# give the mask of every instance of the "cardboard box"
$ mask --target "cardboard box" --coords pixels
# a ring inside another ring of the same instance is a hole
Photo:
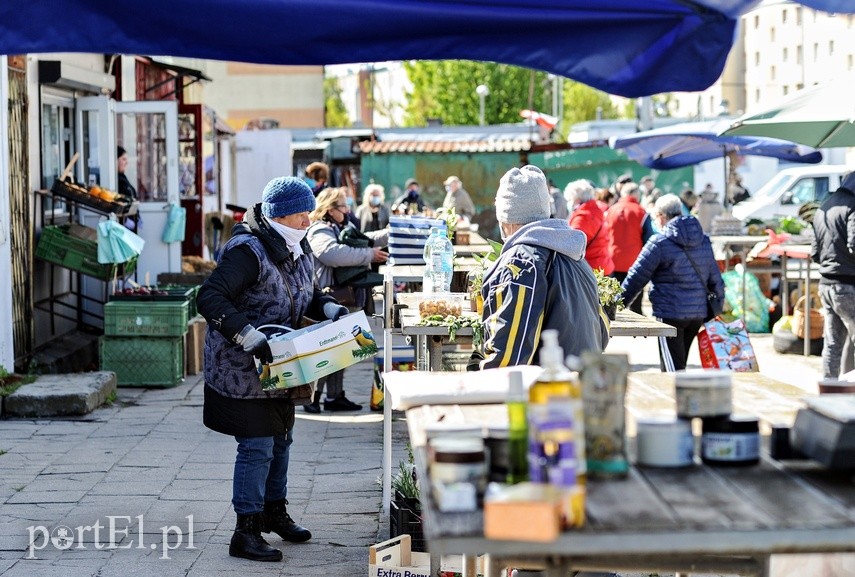
[[[566,492],[560,488],[552,485],[525,482],[503,488],[500,492],[486,497],[484,505],[484,535],[489,539],[537,542],[551,542],[557,539],[562,529],[562,513]],[[526,523],[520,523],[520,519],[525,519]]]
[[[193,375],[203,372],[204,368],[204,353],[205,337],[207,326],[206,320],[200,314],[188,321],[188,330],[185,339],[185,360],[186,374]]]
[[[411,541],[409,535],[402,535],[369,547],[369,577],[432,577],[430,571],[430,553],[411,552]],[[462,556],[442,556],[441,561],[440,577],[462,577]],[[476,561],[476,573],[480,576],[484,574],[483,557],[478,557]]]
[[[372,358],[379,351],[365,313],[360,311],[345,316],[334,322],[328,320],[302,329],[275,334],[268,339],[274,361],[269,365],[258,365],[259,373],[263,389],[290,388],[309,383],[368,358]]]

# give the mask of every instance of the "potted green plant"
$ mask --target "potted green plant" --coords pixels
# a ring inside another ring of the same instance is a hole
[[[486,239],[491,249],[482,255],[472,255],[477,264],[468,274],[467,280],[468,288],[472,310],[481,313],[483,309],[483,300],[481,294],[481,290],[483,283],[483,276],[492,263],[497,260],[501,252],[503,245],[490,239]]]
[[[407,459],[399,462],[398,471],[391,477],[392,498],[390,509],[390,538],[405,534],[410,534],[413,551],[426,551],[421,516],[420,493],[415,468],[413,451],[411,446],[407,444]]]
[[[604,275],[602,269],[595,269],[594,272],[597,283],[598,294],[600,302],[609,319],[614,320],[617,311],[624,309],[623,292],[619,281],[613,277]]]

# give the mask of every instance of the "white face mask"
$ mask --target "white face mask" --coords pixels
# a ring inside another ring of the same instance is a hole
[[[381,203],[381,198],[376,196],[372,196],[369,200],[371,206],[379,206]]]
[[[303,253],[300,243],[307,234],[307,229],[295,229],[279,223],[271,219],[264,217],[270,225],[285,241],[294,254],[295,259]]]

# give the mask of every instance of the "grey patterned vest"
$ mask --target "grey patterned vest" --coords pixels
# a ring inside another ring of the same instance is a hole
[[[256,327],[267,324],[298,326],[313,297],[313,257],[309,254],[301,255],[296,262],[288,258],[278,265],[270,259],[260,240],[248,233],[231,238],[224,247],[224,252],[241,244],[248,245],[258,258],[260,265],[260,271],[257,283],[242,293],[233,305],[246,314],[251,324]],[[245,399],[262,398],[290,398],[290,390],[262,391],[253,356],[218,332],[209,328],[206,334],[204,361],[205,383],[222,396]]]

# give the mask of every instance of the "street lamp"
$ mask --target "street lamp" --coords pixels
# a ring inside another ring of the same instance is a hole
[[[485,126],[485,98],[491,93],[487,85],[481,84],[476,87],[475,91],[478,96],[480,101],[479,116],[479,126]]]

